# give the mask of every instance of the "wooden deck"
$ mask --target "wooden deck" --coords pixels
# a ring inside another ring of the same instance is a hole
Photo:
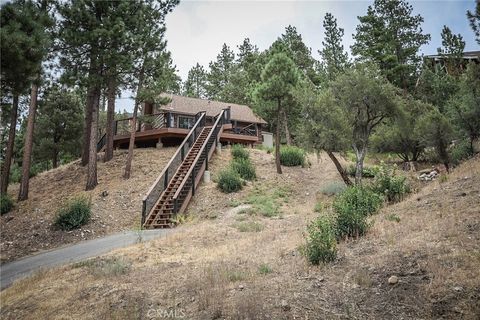
[[[135,142],[146,143],[150,145],[155,145],[159,142],[164,142],[168,140],[182,139],[186,137],[190,130],[187,128],[179,128],[177,120],[172,123],[167,123],[167,119],[171,117],[171,114],[160,113],[158,114],[148,115],[147,117],[139,118],[135,135]],[[257,131],[252,132],[244,129],[245,127],[236,126],[230,122],[223,125],[222,132],[219,140],[223,143],[230,143],[253,144],[260,143],[261,139]],[[130,132],[131,118],[116,120],[115,125],[114,148],[125,148],[129,141],[130,137]],[[251,125],[246,126],[251,128]]]
[[[178,145],[178,141],[186,137],[190,131],[189,124],[185,119],[190,119],[193,125],[194,116],[170,112],[163,112],[159,113],[139,116],[136,125],[135,142],[140,146],[156,146],[159,142],[165,145]],[[220,136],[220,142],[224,143],[257,144],[262,142],[260,134],[261,130],[256,124],[234,121],[223,124]],[[115,120],[114,131],[114,148],[126,148],[129,143],[132,118]],[[103,150],[106,140],[104,133],[97,144],[97,151]],[[213,123],[213,119],[206,117],[206,123]],[[180,124],[180,117],[185,121]]]

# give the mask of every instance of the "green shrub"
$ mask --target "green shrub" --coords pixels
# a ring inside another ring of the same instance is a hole
[[[472,155],[469,141],[465,140],[461,140],[461,141],[456,142],[454,146],[452,147],[450,151],[451,155],[451,160],[452,164],[457,165],[461,163],[463,161],[467,159]]]
[[[375,177],[379,170],[380,169],[376,166],[368,167],[369,166],[364,166],[362,172],[362,177],[369,178],[373,178]],[[356,171],[356,167],[355,165],[351,165],[347,167],[347,172],[351,177],[355,177]]]
[[[9,195],[7,194],[1,194],[0,197],[0,211],[1,215],[8,213],[13,207],[13,201]]]
[[[282,165],[287,166],[301,166],[305,165],[305,161],[306,157],[305,152],[303,149],[297,147],[291,146],[285,146],[280,148],[280,161]]]
[[[319,213],[323,211],[323,206],[322,202],[317,202],[314,207],[314,212]]]
[[[243,182],[239,174],[230,168],[220,171],[219,175],[217,185],[220,190],[225,193],[230,193],[235,192],[241,190],[243,186]]]
[[[231,153],[234,159],[249,159],[249,152],[243,146],[239,144],[234,144],[231,149]]]
[[[280,212],[280,205],[277,197],[273,194],[265,193],[259,194],[255,193],[247,197],[246,202],[247,204],[251,204],[254,212],[263,216],[267,217],[271,217],[278,216]]]
[[[10,170],[9,179],[9,183],[18,183],[20,182],[22,173],[21,168],[18,164],[14,163],[11,168]]]
[[[233,226],[240,232],[258,232],[262,231],[264,227],[261,223],[254,221],[242,221],[235,223]]]
[[[344,182],[332,182],[327,185],[323,186],[320,190],[321,193],[326,195],[329,196],[336,195],[342,193],[346,188],[346,186]]]
[[[231,168],[240,175],[240,177],[246,180],[253,180],[257,177],[256,176],[255,168],[249,159],[240,158],[234,159],[231,163]]]
[[[265,275],[273,272],[272,268],[267,264],[263,264],[259,266],[259,273]]]
[[[307,227],[306,244],[304,248],[304,253],[308,259],[313,264],[318,264],[322,262],[326,263],[335,260],[337,254],[335,225],[330,217],[322,215],[310,223]]]
[[[89,221],[91,214],[91,204],[89,200],[85,197],[77,197],[70,201],[60,208],[55,219],[54,225],[59,228],[66,231],[72,230],[77,228],[85,224]]]
[[[333,201],[333,208],[336,214],[337,224],[337,238],[352,237],[357,237],[365,234],[369,227],[367,220],[367,217],[372,214],[377,212],[383,201],[382,196],[377,194],[371,190],[358,186],[354,186],[348,188]]]
[[[386,200],[389,202],[397,202],[402,200],[406,194],[410,192],[410,189],[407,180],[405,176],[397,176],[395,173],[395,168],[389,168],[382,164],[372,186],[372,190],[377,193],[385,196]]]
[[[16,163],[14,163],[11,168],[10,171],[9,179],[9,183],[18,183],[21,181],[22,173],[22,167],[20,166]],[[36,163],[38,164],[32,164],[31,169],[30,167],[29,177],[31,178],[46,170],[47,169],[43,167],[45,166],[41,164]]]

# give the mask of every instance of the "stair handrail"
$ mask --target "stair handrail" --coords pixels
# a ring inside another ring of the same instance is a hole
[[[217,116],[216,120],[212,127],[212,129],[209,133],[205,140],[205,141],[191,165],[185,176],[185,179],[183,180],[172,198],[174,202],[174,213],[177,213],[179,209],[178,204],[178,198],[185,185],[191,175],[193,180],[192,186],[193,190],[195,189],[195,180],[196,176],[192,176],[195,167],[204,150],[213,134],[215,134],[214,138],[217,139],[217,136],[219,129],[217,131],[217,127],[220,128],[225,122],[225,116],[226,109],[223,109]],[[208,164],[208,152],[211,150],[207,150],[207,155],[205,159]],[[220,127],[218,126],[220,123]]]
[[[196,138],[196,130],[200,127],[205,127],[205,121],[206,111],[201,111],[194,116],[197,120],[194,125],[190,130],[188,134],[169,161],[160,174],[151,186],[142,200],[142,225],[144,224],[146,216],[152,209],[155,205],[163,191],[164,191],[188,152],[193,145]],[[180,155],[181,160],[175,168],[171,167]],[[155,200],[150,204],[147,202],[154,192],[155,194]],[[187,142],[189,142],[188,148],[185,152],[184,148]],[[163,185],[161,182],[163,178]]]

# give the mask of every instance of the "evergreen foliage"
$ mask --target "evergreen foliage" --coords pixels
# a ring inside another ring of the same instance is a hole
[[[193,68],[189,70],[186,82],[184,83],[183,92],[185,96],[197,98],[206,98],[207,94],[206,88],[207,84],[207,74],[203,67],[198,62]]]
[[[9,212],[13,207],[13,201],[11,197],[7,194],[0,194],[0,214],[3,215]]]
[[[357,27],[354,36],[355,43],[351,48],[353,54],[363,61],[371,61],[377,64],[382,72],[392,84],[404,89],[410,90],[414,87],[418,69],[421,58],[418,54],[419,48],[430,40],[430,35],[424,34],[421,25],[424,20],[422,16],[418,15],[412,16],[413,8],[408,2],[402,0],[375,0],[373,4],[367,8],[367,15],[359,17],[360,24]]]
[[[79,96],[72,92],[56,87],[52,87],[46,93],[44,99],[40,105],[35,134],[35,142],[34,155],[37,161],[47,160],[51,160],[53,168],[56,168],[59,164],[61,157],[67,155],[78,157],[81,144],[80,136],[82,132],[83,108]]]
[[[325,36],[322,42],[323,49],[318,51],[322,59],[321,63],[323,71],[324,71],[328,80],[330,81],[334,80],[339,73],[343,72],[348,65],[348,55],[344,50],[342,43],[344,33],[344,29],[337,27],[337,19],[330,13],[326,13],[323,22],[323,26],[325,30]]]

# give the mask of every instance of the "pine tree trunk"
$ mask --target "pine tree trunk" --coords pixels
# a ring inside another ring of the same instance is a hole
[[[341,176],[344,182],[347,186],[352,186],[353,184],[349,178],[347,173],[343,167],[341,165],[335,155],[331,151],[327,151],[327,154],[330,158],[334,164],[337,170]]]
[[[137,94],[136,96],[134,110],[132,118],[131,130],[130,137],[128,153],[126,163],[124,174],[124,179],[129,179],[131,174],[131,165],[133,157],[133,151],[135,142],[136,126],[138,107],[140,103],[138,96],[142,89],[144,76],[144,70],[142,66],[139,76],[139,80],[137,90]]]
[[[0,194],[5,194],[7,193],[11,163],[13,155],[14,144],[16,132],[16,126],[18,114],[18,104],[19,98],[17,94],[13,96],[13,100],[12,107],[10,118],[10,124],[8,140],[5,155],[5,159],[2,167],[1,174],[1,183],[0,181],[1,187]]]
[[[114,127],[115,101],[116,85],[116,80],[114,77],[110,77],[108,84],[107,113],[106,137],[106,144],[104,160],[105,162],[110,161],[113,157],[113,149]]]
[[[92,122],[92,114],[94,102],[95,87],[91,86],[88,90],[85,109],[85,114],[84,131],[83,140],[82,159],[81,164],[83,166],[87,165],[89,160],[90,142],[90,138]]]
[[[129,179],[131,174],[131,165],[133,157],[133,153],[136,130],[136,125],[138,109],[138,104],[135,104],[131,125],[131,129],[127,159],[123,178],[124,177],[125,179]]]
[[[98,119],[98,115],[100,100],[100,88],[95,88],[93,96],[92,117],[89,146],[89,155],[87,171],[87,177],[86,190],[92,190],[96,187],[98,183],[97,178],[97,139]]]
[[[52,162],[52,166],[53,168],[57,168],[58,166],[58,151],[56,150],[53,151]]]
[[[278,101],[277,118],[277,123],[275,139],[275,158],[277,173],[282,175],[282,171],[280,159],[280,130],[282,121],[281,120],[281,106],[280,101]]]
[[[18,201],[23,201],[28,199],[29,183],[31,163],[31,157],[33,145],[33,140],[35,119],[37,106],[38,86],[35,84],[33,84],[31,90],[31,98],[29,107],[29,111],[27,123],[27,127],[25,137],[23,156],[22,165],[22,174],[19,191]]]
[[[288,123],[287,116],[285,111],[282,112],[284,127],[286,137],[286,141],[287,145],[292,145],[292,142],[290,132],[288,127]]]

